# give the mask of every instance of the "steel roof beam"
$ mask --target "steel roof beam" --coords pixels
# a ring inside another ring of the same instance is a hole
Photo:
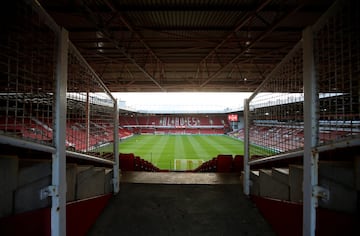
[[[121,12],[155,12],[172,11],[176,12],[187,11],[210,11],[218,12],[222,11],[229,12],[237,12],[242,11],[247,12],[253,10],[255,6],[251,4],[243,4],[234,6],[232,5],[226,5],[216,4],[212,5],[207,3],[206,5],[197,5],[189,6],[188,4],[182,5],[173,5],[175,4],[163,5],[154,4],[152,5],[121,5]],[[71,5],[67,6],[46,6],[47,11],[54,12],[70,14],[79,13],[82,11]],[[323,6],[315,5],[309,5],[304,7],[298,12],[303,13],[320,13],[324,11]],[[291,6],[287,9],[279,8],[279,5],[269,5],[262,11],[267,12],[277,12],[285,10],[290,10]],[[99,6],[98,4],[97,8],[98,12],[105,13],[110,12],[108,6]],[[45,2],[43,5],[47,5]]]
[[[117,9],[107,0],[103,0],[104,3],[110,8],[113,13],[117,13],[116,17],[120,19],[123,24],[134,34],[143,45],[151,54],[154,58],[155,57],[161,64],[162,62],[149,46],[145,43],[143,39],[132,27]]]
[[[273,0],[265,0],[263,3],[254,10],[252,12],[248,12],[240,21],[240,22],[230,34],[229,34],[210,52],[209,53],[200,63],[200,64],[203,62],[219,49],[224,43],[228,40],[238,31],[243,27],[250,21],[257,16],[255,15]]]
[[[104,25],[100,24],[97,18],[94,14],[92,10],[84,3],[83,5],[88,13],[91,19],[99,29],[99,30],[103,35],[105,37],[114,44],[115,48],[119,50],[123,55],[124,56],[142,72],[144,73],[145,77],[149,78],[161,91],[166,91],[152,75],[143,67],[137,63],[135,59],[128,54],[123,47],[119,46],[120,42],[114,38],[107,28]]]
[[[200,87],[204,87],[207,84],[222,72],[225,68],[233,63],[243,55],[246,51],[254,46],[254,44],[262,40],[263,39],[275,29],[283,20],[292,15],[299,9],[303,6],[302,5],[301,3],[300,5],[277,20],[270,25],[267,31],[260,35],[254,40],[246,47],[243,49],[241,53],[240,53],[232,59],[225,65],[223,66],[216,72],[210,76],[209,75],[208,79],[201,84]]]

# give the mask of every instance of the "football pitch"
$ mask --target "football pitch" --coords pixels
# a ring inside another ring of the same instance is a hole
[[[161,169],[176,170],[182,170],[193,169],[200,165],[201,163],[211,159],[219,154],[243,155],[243,142],[229,137],[225,135],[137,135],[120,142],[119,151],[121,153],[133,153],[137,156],[152,163]],[[98,151],[107,151],[105,146]]]

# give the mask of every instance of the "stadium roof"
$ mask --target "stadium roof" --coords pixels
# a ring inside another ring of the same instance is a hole
[[[122,109],[135,111],[143,113],[167,114],[172,113],[189,113],[193,114],[198,113],[229,113],[243,110],[244,98],[250,97],[251,93],[209,93],[211,92],[203,93],[185,93],[187,92],[177,93],[174,92],[170,93],[157,92],[148,93],[140,92],[138,93],[113,93],[113,96],[117,97],[120,102],[119,107]]]
[[[230,0],[226,1],[220,0],[199,1],[195,0],[154,0],[150,1],[140,0],[40,0],[40,2],[58,24],[65,27],[69,32],[70,38],[82,54],[112,92],[152,92],[156,91],[179,92],[207,91],[218,92],[250,92],[257,88],[266,76],[300,39],[302,31],[306,26],[313,24],[333,1],[325,0],[310,1],[304,0]]]

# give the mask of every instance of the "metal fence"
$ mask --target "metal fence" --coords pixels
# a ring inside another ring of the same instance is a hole
[[[303,179],[302,183],[303,199],[303,235],[315,235],[316,221],[316,209],[318,198],[326,198],[328,189],[318,186],[318,167],[319,153],[339,148],[360,146],[360,14],[360,4],[358,0],[336,1],[316,24],[303,30],[303,38],[270,74],[253,94],[245,101],[244,108],[245,127],[243,136],[245,141],[244,170],[244,193],[248,195],[250,191],[250,166],[295,157],[303,157]],[[262,157],[254,157],[258,155]]]
[[[67,100],[67,148],[77,152],[90,152],[94,155],[102,155],[98,150],[103,146],[108,145],[107,152],[113,152],[113,146],[111,144],[114,140],[114,118],[116,101],[97,75],[87,63],[73,45],[69,44],[68,63]]]
[[[0,130],[1,134],[31,141],[47,145],[53,146],[53,119],[54,91],[57,48],[57,34],[56,29],[50,27],[46,23],[32,6],[16,1],[14,14],[0,35],[0,102],[1,106],[0,115]]]
[[[318,112],[319,129],[318,144],[325,144],[338,141],[347,138],[358,137],[360,133],[360,33],[360,16],[358,13],[360,9],[359,1],[343,1],[347,4],[340,5],[318,22],[313,28],[315,69],[316,71],[317,85],[319,97]]]
[[[101,80],[86,62],[69,40],[67,31],[58,26],[36,0],[10,1],[7,8],[11,14],[6,15],[8,21],[1,30],[0,42],[0,144],[37,150],[50,153],[52,157],[52,184],[43,189],[35,196],[45,198],[51,196],[52,200],[51,215],[51,235],[66,235],[66,161],[68,156],[88,160],[113,166],[113,176],[112,180],[114,194],[119,192],[118,127],[118,114],[117,103]],[[114,143],[108,151],[113,155],[100,156],[96,151],[98,147],[113,142]]]
[[[256,91],[249,99],[249,111],[248,118],[249,122],[250,154],[255,156],[269,156],[281,153],[293,151],[303,147],[303,102],[304,98],[303,87],[303,80],[302,45],[300,41],[293,49],[271,73]]]
[[[338,8],[323,16],[313,28],[313,51],[315,67],[316,91],[318,97],[314,100],[316,112],[316,142],[318,146],[339,142],[360,136],[360,22],[359,14],[353,9],[359,9],[359,1],[347,1],[342,4],[338,4]],[[248,116],[249,126],[249,151],[251,156],[270,156],[297,151],[302,149],[304,145],[304,114],[303,53],[302,42],[299,42],[290,53],[286,56],[252,95],[248,100],[249,110]]]
[[[59,32],[60,28],[54,23],[43,17],[45,13],[37,3],[27,4],[21,1],[16,1],[13,6],[14,14],[6,27],[0,36],[0,127],[0,134],[5,136],[28,141],[48,146],[55,147],[54,141],[55,133],[55,116],[56,78]],[[66,116],[66,129],[59,132],[66,132],[66,150],[98,156],[102,155],[97,151],[100,146],[109,145],[106,152],[114,152],[114,146],[109,144],[114,141],[115,132],[115,109],[116,101],[101,80],[91,68],[73,45],[69,43],[68,52],[66,105],[67,109]]]

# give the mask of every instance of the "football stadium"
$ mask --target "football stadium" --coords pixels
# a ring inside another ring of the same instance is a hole
[[[157,0],[84,0],[72,1],[18,0],[1,8],[0,63],[0,235],[254,235],[305,236],[360,235],[360,70],[360,2],[355,0],[327,0],[305,1],[261,0],[198,1],[192,0],[161,1]],[[137,104],[132,103],[129,94],[137,97]],[[235,98],[221,99],[233,93]],[[160,100],[150,100],[159,94]]]

